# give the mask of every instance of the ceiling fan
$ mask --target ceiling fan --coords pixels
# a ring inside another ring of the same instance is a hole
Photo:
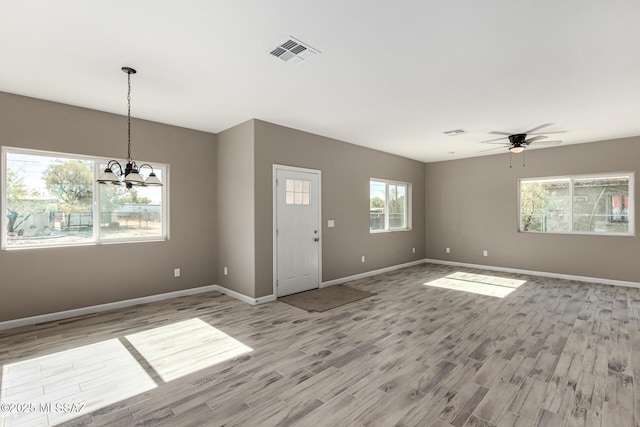
[[[489,134],[504,135],[499,138],[480,142],[482,144],[495,144],[500,146],[479,151],[481,152],[488,151],[497,149],[506,148],[512,153],[520,153],[524,151],[526,147],[533,143],[537,145],[558,145],[563,142],[560,140],[552,140],[540,141],[549,137],[544,134],[555,134],[564,133],[567,131],[560,131],[538,132],[542,128],[552,125],[552,123],[549,123],[540,125],[522,133],[513,134],[506,132],[494,131]],[[497,142],[505,139],[509,141]]]

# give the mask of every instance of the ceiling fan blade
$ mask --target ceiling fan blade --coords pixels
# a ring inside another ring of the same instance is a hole
[[[483,142],[490,145],[502,145],[506,147],[509,147],[511,144],[503,142]]]
[[[508,139],[505,137],[500,137],[502,138],[498,138],[490,140],[479,142],[482,143],[488,143],[501,140]]]
[[[509,148],[508,144],[507,146],[498,147],[488,148],[490,149],[481,150],[478,152],[483,152],[499,149],[507,149]]]
[[[539,135],[525,140],[524,142],[525,144],[529,144],[533,142],[538,141],[538,140],[547,138],[547,136],[541,135]]]
[[[527,134],[531,134],[533,132],[538,131],[538,130],[548,126],[553,125],[553,123],[546,123],[533,128],[523,133]]]
[[[491,132],[488,133],[490,134],[502,135],[509,136],[513,134],[513,132],[507,132],[495,131],[493,131]]]
[[[535,141],[535,145],[557,145],[562,144],[563,141],[559,140],[549,140],[547,141]]]
[[[547,131],[549,132],[533,133],[527,133],[527,135],[531,135],[556,134],[565,133],[568,131]]]

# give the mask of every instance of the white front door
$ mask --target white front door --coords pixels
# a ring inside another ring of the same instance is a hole
[[[274,166],[276,180],[275,185],[275,245],[274,262],[276,285],[275,293],[279,297],[312,289],[318,288],[320,283],[320,258],[321,254],[320,245],[321,232],[320,225],[320,172],[311,170],[282,166]]]

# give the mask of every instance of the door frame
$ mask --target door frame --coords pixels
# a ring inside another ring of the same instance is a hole
[[[277,236],[276,232],[277,228],[277,188],[276,184],[277,178],[277,172],[280,170],[295,172],[311,173],[318,175],[318,220],[319,222],[318,229],[320,241],[319,240],[318,265],[318,288],[322,287],[322,253],[323,235],[322,231],[323,227],[322,216],[322,179],[321,170],[278,164],[273,163],[272,172],[272,188],[273,222],[272,229],[273,251],[273,294],[276,300],[278,298],[277,287],[278,273],[277,260],[278,262],[277,241]]]

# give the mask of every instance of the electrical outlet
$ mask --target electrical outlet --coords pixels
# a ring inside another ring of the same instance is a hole
[[[446,248],[446,253],[450,253],[451,251],[449,247]]]
[[[488,256],[488,252],[487,250],[483,250],[483,256],[487,257]]]
[[[412,249],[412,253],[415,253],[416,251],[415,247],[413,248]]]
[[[363,263],[365,263],[365,256],[362,256],[361,261]]]
[[[180,268],[175,268],[174,271],[174,277],[179,277],[181,276],[181,272]]]
[[[328,220],[328,228],[332,228],[335,227],[335,221],[333,220]]]
[[[225,276],[228,275],[228,268],[225,266],[223,270],[223,273]]]

